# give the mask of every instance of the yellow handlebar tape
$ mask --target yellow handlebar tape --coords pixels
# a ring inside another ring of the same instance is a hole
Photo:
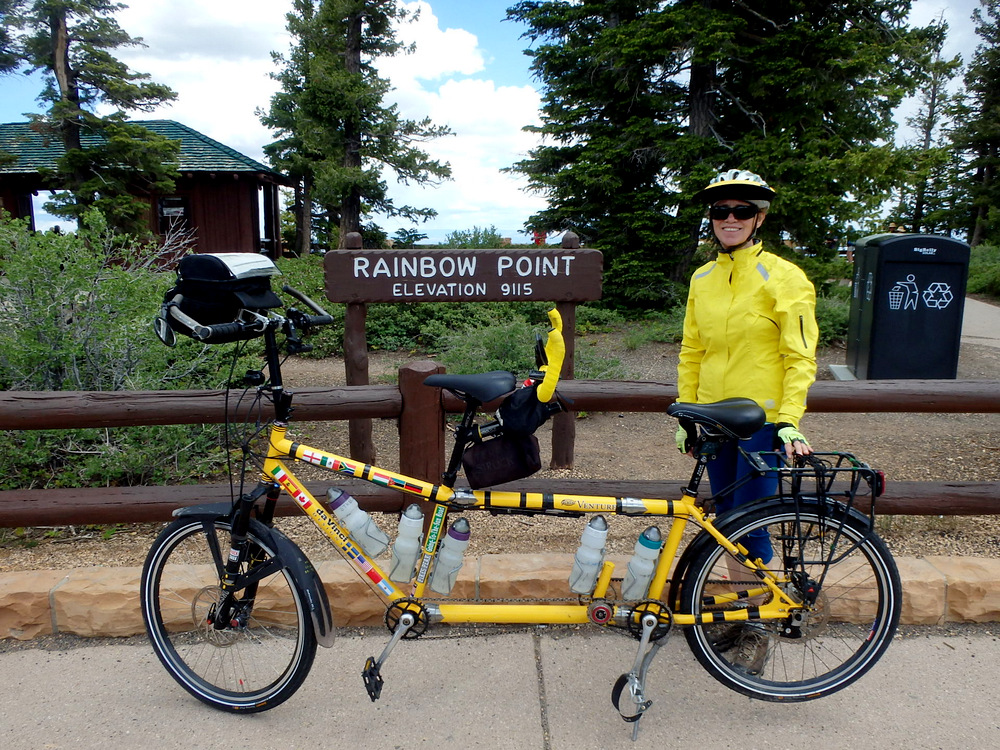
[[[542,368],[545,374],[542,383],[537,387],[536,395],[540,402],[547,403],[552,399],[560,376],[565,355],[565,344],[562,332],[562,319],[560,314],[555,308],[547,312],[552,328],[548,334],[545,346],[547,362]]]

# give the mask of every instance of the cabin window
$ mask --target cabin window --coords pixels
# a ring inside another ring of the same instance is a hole
[[[190,215],[188,199],[182,196],[166,196],[158,199],[158,230],[160,235],[165,235],[172,227],[176,229],[190,228]]]

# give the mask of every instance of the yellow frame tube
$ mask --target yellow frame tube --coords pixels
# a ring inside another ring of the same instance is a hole
[[[692,520],[761,579],[760,593],[772,592],[772,600],[758,608],[760,619],[782,619],[797,606],[776,583],[773,573],[747,558],[745,548],[734,545],[715,528],[692,499],[671,500],[643,498],[622,498],[553,493],[478,490],[461,492],[461,499],[451,488],[396,473],[286,439],[286,426],[273,424],[262,479],[276,483],[287,492],[386,604],[408,596],[422,598],[428,585],[430,560],[444,531],[448,503],[459,503],[463,509],[512,509],[545,512],[609,513],[613,515],[670,517],[674,519],[654,574],[649,594],[650,598],[661,599],[671,566],[678,553],[684,528]],[[283,460],[289,458],[435,502],[435,512],[438,534],[428,533],[415,582],[406,584],[409,594],[390,580],[385,572],[350,540],[348,532],[299,481]],[[438,604],[441,622],[454,623],[538,624],[576,624],[589,622],[587,604],[510,603],[474,604],[457,602]],[[746,609],[697,615],[675,613],[672,620],[678,625],[715,622],[720,616],[727,621],[747,620]],[[602,570],[593,599],[604,598],[614,568],[609,562]]]

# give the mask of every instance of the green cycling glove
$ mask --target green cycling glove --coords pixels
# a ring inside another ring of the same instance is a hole
[[[679,452],[684,453],[688,452],[686,445],[688,438],[687,430],[683,426],[678,426],[675,436],[676,444]]]
[[[790,444],[796,441],[808,446],[809,442],[801,432],[793,425],[789,423],[777,423],[777,434],[782,444]]]

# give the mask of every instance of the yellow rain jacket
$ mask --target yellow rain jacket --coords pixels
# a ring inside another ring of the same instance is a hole
[[[818,335],[815,313],[815,290],[800,267],[763,249],[762,244],[718,255],[717,259],[699,268],[691,279],[678,370],[679,401],[705,403],[732,397],[750,397],[765,410],[770,423],[786,422],[798,426],[806,407],[806,395],[816,375],[815,351]]]

